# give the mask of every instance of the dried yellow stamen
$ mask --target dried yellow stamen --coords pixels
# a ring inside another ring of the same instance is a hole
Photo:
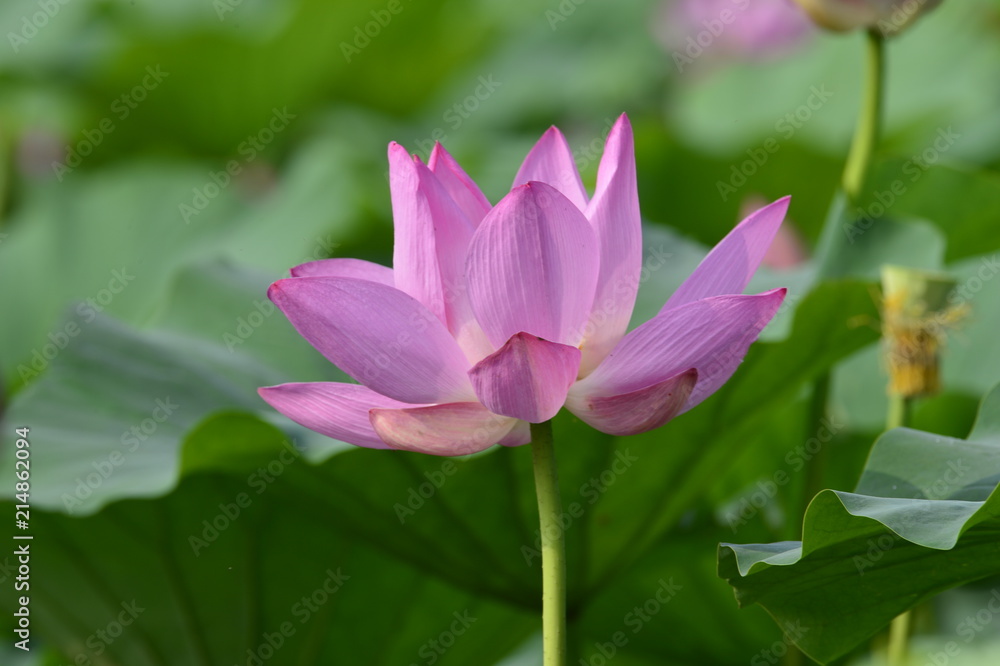
[[[940,352],[944,344],[946,331],[964,317],[967,307],[950,305],[950,298],[956,282],[948,275],[894,266],[884,266],[882,272],[883,295],[882,312],[882,325],[886,364],[889,376],[888,394],[906,397],[931,396],[940,391]]]

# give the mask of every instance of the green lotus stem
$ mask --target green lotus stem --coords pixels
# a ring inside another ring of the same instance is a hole
[[[911,612],[908,610],[893,619],[890,625],[887,661],[889,666],[905,666],[908,661],[908,646],[910,634]],[[908,427],[912,408],[912,398],[906,396],[890,394],[889,399],[889,408],[887,420],[887,429],[902,427]]]
[[[887,430],[899,427],[908,427],[910,420],[910,414],[912,407],[912,399],[902,395],[889,395],[889,406],[886,427]]]
[[[911,614],[909,610],[894,618],[890,626],[890,630],[888,650],[888,662],[889,666],[905,666],[908,662],[908,645],[910,630],[910,626]]]
[[[559,520],[562,508],[554,450],[551,422],[531,425],[531,444],[536,491],[539,510],[543,581],[543,636],[544,666],[566,666],[566,576],[564,535]]]
[[[843,189],[852,203],[858,203],[867,176],[873,152],[878,141],[881,121],[885,63],[884,39],[878,30],[872,29],[866,35],[867,53],[867,71],[858,121],[843,175]]]

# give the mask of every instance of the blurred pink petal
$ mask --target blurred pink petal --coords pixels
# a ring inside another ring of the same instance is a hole
[[[785,224],[778,231],[770,247],[762,260],[763,265],[772,269],[787,270],[800,265],[808,259],[808,253],[804,242],[801,236],[791,224]]]
[[[731,0],[670,0],[663,5],[664,9],[657,24],[657,35],[666,49],[671,52],[681,72],[690,64],[702,57],[738,62],[748,59],[768,59],[784,55],[806,41],[816,31],[807,14],[791,0],[748,0],[742,3]]]

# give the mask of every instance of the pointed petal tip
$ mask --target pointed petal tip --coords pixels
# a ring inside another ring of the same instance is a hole
[[[622,113],[616,120],[609,134],[609,141],[612,136],[616,136],[622,133],[626,133],[631,137],[632,129],[631,123],[626,113]]]
[[[549,189],[554,189],[547,184],[541,181],[529,181],[519,185],[515,186],[511,188],[507,195],[505,195],[497,205],[506,202],[506,205],[512,205],[516,202],[521,202],[526,198],[530,196],[545,195]]]
[[[258,387],[256,391],[259,397],[276,409],[281,398],[293,383],[287,383],[269,386]]]
[[[420,163],[419,156],[412,154],[402,145],[394,141],[389,143],[388,154],[388,158],[390,165],[390,169],[403,167],[415,163]]]
[[[780,217],[783,221],[791,202],[791,195],[786,195],[754,211],[745,218],[744,222],[760,217],[762,214],[772,212],[780,212]]]
[[[737,227],[747,224],[769,214],[775,214],[778,224],[774,226],[776,228],[783,223],[790,205],[791,199],[791,195],[786,195],[776,200],[753,211],[743,219]]]
[[[513,181],[514,186],[533,180],[549,183],[558,189],[582,211],[586,206],[588,197],[580,177],[575,159],[563,133],[556,126],[551,126],[539,139],[528,153]]]
[[[743,298],[747,298],[760,299],[761,302],[768,302],[773,303],[774,312],[769,315],[772,317],[780,307],[787,295],[788,287],[781,287],[750,295],[744,295]]]
[[[752,278],[771,245],[785,218],[791,197],[785,196],[751,213],[741,221],[712,249],[695,270],[670,297],[661,309],[661,313],[688,303],[713,296],[742,293]]]
[[[284,282],[287,280],[294,279],[294,275],[293,278],[284,278],[277,280],[270,285],[267,290],[267,298],[273,302],[277,302],[276,300],[279,296]]]
[[[439,160],[448,155],[447,151],[439,141],[435,141],[431,151],[430,151],[427,164],[431,171],[436,171]]]

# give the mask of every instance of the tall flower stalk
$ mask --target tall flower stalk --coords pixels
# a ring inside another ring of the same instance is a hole
[[[562,509],[551,422],[531,425],[531,446],[540,524],[543,580],[543,636],[544,666],[566,666],[566,580],[565,541],[562,526],[559,519]]]
[[[852,203],[857,203],[868,175],[873,154],[879,139],[883,105],[885,66],[885,40],[877,29],[869,29],[866,35],[866,75],[857,125],[843,174],[842,185],[845,192]]]

